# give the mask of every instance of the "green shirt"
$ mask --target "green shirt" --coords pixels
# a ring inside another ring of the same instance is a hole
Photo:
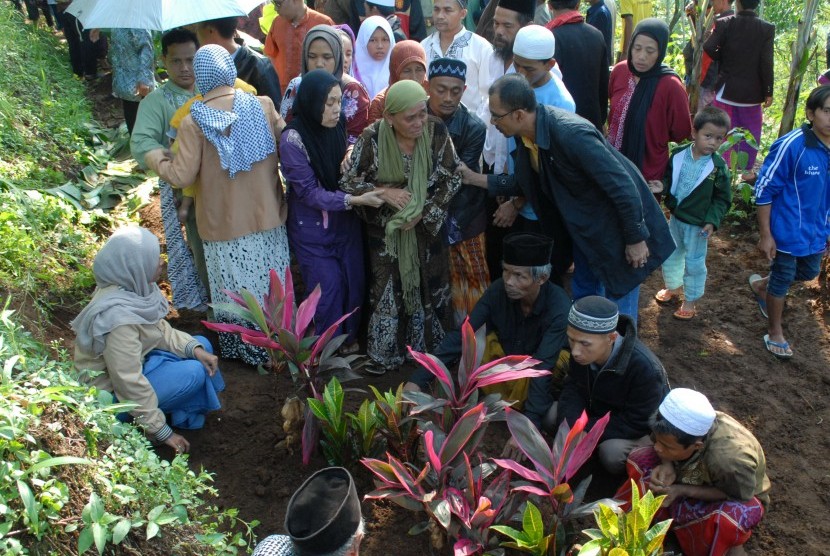
[[[135,125],[131,136],[130,145],[132,156],[145,169],[144,157],[147,153],[155,149],[168,147],[172,141],[168,134],[170,130],[170,122],[174,114],[182,105],[195,95],[196,91],[192,92],[182,89],[169,80],[148,95],[140,102]]]

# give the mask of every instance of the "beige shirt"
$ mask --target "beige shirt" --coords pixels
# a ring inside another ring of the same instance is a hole
[[[177,133],[178,153],[173,159],[162,150],[152,151],[145,156],[146,164],[157,171],[161,178],[179,188],[188,187],[198,179],[199,183],[195,190],[196,217],[198,229],[202,239],[209,241],[229,241],[249,234],[273,229],[283,224],[286,219],[287,211],[281,182],[277,171],[278,157],[276,152],[253,165],[250,171],[237,173],[235,178],[231,179],[227,171],[222,169],[218,153],[215,147],[207,140],[196,122],[188,115],[184,119]],[[230,111],[233,105],[234,93],[230,87],[219,87],[206,95],[204,101],[209,107]],[[284,126],[284,122],[275,109],[272,101],[266,97],[258,97],[276,142]]]
[[[107,335],[105,349],[101,355],[83,351],[76,345],[75,350],[75,366],[81,372],[80,379],[84,382],[114,394],[120,402],[135,402],[139,406],[130,412],[149,435],[154,435],[167,423],[163,413],[158,407],[158,399],[152,386],[143,374],[143,361],[148,352],[154,349],[164,350],[184,358],[194,358],[193,350],[201,344],[190,335],[172,328],[166,320],[161,320],[152,325],[124,325],[115,328]],[[86,371],[104,371],[92,379]],[[110,286],[99,291],[98,295],[118,286]]]

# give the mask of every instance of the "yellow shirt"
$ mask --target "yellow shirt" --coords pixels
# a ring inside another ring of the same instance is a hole
[[[632,30],[641,20],[652,17],[653,13],[652,3],[651,0],[620,0],[620,12],[621,17],[627,15],[632,15]]]
[[[523,143],[530,153],[530,159],[531,165],[534,171],[539,172],[539,152],[538,145],[534,143],[529,139],[525,137],[521,137]]]

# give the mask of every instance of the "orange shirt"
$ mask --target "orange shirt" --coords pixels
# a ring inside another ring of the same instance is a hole
[[[279,78],[281,86],[281,92],[284,94],[288,84],[293,78],[300,75],[301,69],[302,43],[309,29],[319,24],[335,25],[329,16],[308,8],[305,16],[298,24],[293,24],[287,19],[281,16],[276,17],[266,37],[264,48],[264,53],[270,58]]]

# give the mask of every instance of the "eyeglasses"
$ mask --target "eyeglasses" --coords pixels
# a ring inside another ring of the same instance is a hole
[[[491,123],[495,123],[507,116],[517,111],[518,109],[519,108],[511,110],[510,111],[500,115],[497,115],[491,111],[491,115],[490,120]]]

